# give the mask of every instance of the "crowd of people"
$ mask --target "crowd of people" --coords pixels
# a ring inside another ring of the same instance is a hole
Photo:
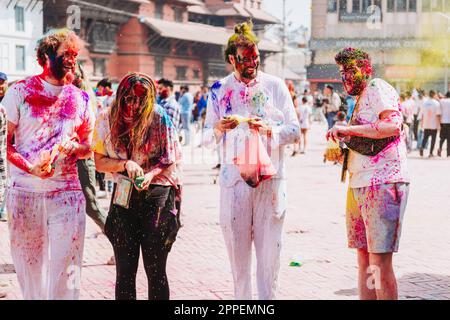
[[[435,144],[439,133],[439,142],[437,150],[437,156],[441,157],[444,144],[447,141],[447,147],[446,156],[450,158],[450,143],[448,143],[450,139],[450,91],[444,95],[434,90],[430,90],[427,94],[424,90],[420,90],[408,91],[400,94],[401,107],[405,125],[407,146],[409,151],[414,150],[419,150],[420,156],[424,156],[424,150],[428,149],[428,145],[430,145],[429,150],[428,157],[434,157]],[[431,144],[429,144],[429,138],[431,138]],[[414,141],[417,144],[414,146]]]
[[[358,250],[358,278],[360,299],[396,299],[398,295],[391,255],[398,250],[402,223],[409,192],[409,179],[406,154],[414,137],[422,156],[430,136],[432,156],[437,133],[440,128],[439,156],[446,139],[449,152],[449,96],[440,99],[436,92],[398,95],[394,88],[381,78],[372,79],[372,65],[369,55],[362,50],[351,48],[342,49],[335,57],[348,96],[342,97],[331,84],[313,94],[306,90],[298,97],[292,84],[260,71],[259,44],[249,21],[238,25],[226,44],[225,59],[234,68],[231,74],[194,94],[185,85],[175,92],[173,80],[152,79],[144,73],[133,72],[123,77],[115,90],[110,79],[103,79],[92,89],[77,59],[81,41],[74,32],[65,29],[49,31],[37,44],[37,59],[44,72],[18,82],[6,90],[7,76],[0,72],[0,123],[3,129],[0,133],[0,171],[5,175],[6,157],[9,163],[8,174],[0,180],[1,213],[7,212],[12,257],[24,299],[78,299],[81,287],[67,285],[75,270],[81,275],[86,214],[93,219],[111,243],[115,255],[107,262],[116,266],[115,299],[136,299],[136,277],[141,251],[148,282],[148,298],[158,300],[170,298],[169,283],[166,272],[167,259],[181,225],[180,216],[182,197],[182,145],[193,145],[191,127],[202,131],[202,145],[217,149],[220,156],[220,223],[231,266],[236,299],[252,299],[251,272],[252,244],[256,250],[257,266],[256,278],[259,299],[276,298],[283,226],[287,208],[285,146],[294,145],[292,156],[305,153],[308,143],[308,130],[314,120],[328,123],[327,138],[346,145],[337,159],[350,174],[347,207],[348,246]],[[374,271],[366,271],[374,266],[380,270],[381,284],[373,289],[366,286]],[[104,212],[96,199],[111,193],[109,212]],[[96,179],[101,191],[96,195]]]
[[[408,153],[414,150],[419,151],[420,157],[424,156],[424,151],[429,150],[428,157],[434,157],[435,146],[438,141],[437,152],[438,157],[445,156],[442,151],[446,141],[450,141],[450,91],[445,94],[434,90],[426,91],[422,89],[415,89],[400,93],[400,107],[404,120],[405,140]],[[318,89],[312,93],[306,88],[301,96],[297,94],[292,82],[287,82],[301,126],[302,149],[299,144],[294,145],[292,156],[305,153],[307,142],[307,132],[314,121],[321,123],[326,122],[330,130],[335,124],[346,125],[349,121],[356,104],[356,100],[354,96],[337,92],[332,85],[326,85],[323,91]],[[447,143],[446,156],[450,158],[450,143]]]

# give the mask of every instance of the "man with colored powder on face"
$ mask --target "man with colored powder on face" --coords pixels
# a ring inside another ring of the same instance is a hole
[[[93,127],[95,121],[93,111],[88,107],[89,95],[72,84],[79,50],[79,39],[75,33],[67,29],[52,30],[37,42],[37,59],[43,70],[42,74],[30,77],[17,83],[9,89],[2,103],[6,111],[8,124],[7,157],[10,164],[10,179],[6,199],[10,237],[11,253],[24,299],[78,299],[85,229],[86,204],[77,173],[76,160],[90,158]]]
[[[324,110],[328,125],[328,129],[330,129],[335,124],[336,120],[336,116],[339,111],[339,109],[341,106],[341,100],[338,94],[334,91],[334,87],[331,85],[327,85],[324,89],[324,93],[327,100],[327,101],[324,105]]]
[[[161,79],[158,83],[159,104],[163,107],[173,124],[177,131],[179,129],[181,118],[181,108],[180,104],[176,100],[173,91],[174,86],[172,81],[167,79]]]
[[[367,143],[367,138],[376,139],[387,139],[388,143],[377,155],[365,155],[350,149],[348,157],[348,169],[350,176],[347,198],[347,224],[348,246],[357,250],[359,271],[358,279],[360,299],[398,299],[397,285],[392,263],[393,253],[398,251],[403,219],[409,192],[409,176],[407,168],[406,147],[402,130],[403,121],[399,103],[399,96],[393,87],[380,78],[371,79],[372,67],[369,55],[364,51],[353,48],[346,48],[339,52],[335,57],[347,93],[358,98],[348,126],[336,125],[327,132],[327,139],[347,141],[350,146],[349,138],[356,136],[366,138],[363,143]]]
[[[258,41],[252,30],[252,22],[247,22],[235,26],[235,34],[229,38],[224,59],[234,67],[234,72],[213,85],[209,95],[203,140],[205,145],[213,145],[218,144],[222,152],[220,178],[221,191],[220,222],[231,265],[236,299],[252,299],[251,270],[252,242],[254,242],[257,260],[257,283],[259,300],[276,299],[277,282],[280,264],[281,238],[283,224],[286,211],[286,185],[284,163],[284,149],[286,145],[297,142],[300,135],[300,127],[294,108],[291,96],[283,80],[259,71],[260,63],[260,55],[257,45]],[[261,178],[260,184],[252,185],[242,177],[238,164],[229,160],[228,151],[246,146],[245,142],[233,138],[255,132],[263,142],[259,147],[266,149],[277,174]],[[245,123],[239,125],[238,117],[252,119]]]

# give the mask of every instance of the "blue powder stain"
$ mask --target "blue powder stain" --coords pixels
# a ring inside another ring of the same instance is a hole
[[[217,101],[217,96],[215,91],[221,88],[222,85],[220,81],[216,81],[212,86],[210,92],[211,90],[211,95],[213,100],[216,101]]]

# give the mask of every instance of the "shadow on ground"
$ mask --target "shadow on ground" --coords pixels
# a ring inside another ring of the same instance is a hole
[[[450,300],[450,276],[445,275],[422,273],[409,273],[402,276],[398,279],[399,299],[404,300]],[[350,289],[344,289],[334,292],[335,295],[340,296],[345,296],[349,297],[353,296],[357,298],[358,294],[357,288],[352,288]]]

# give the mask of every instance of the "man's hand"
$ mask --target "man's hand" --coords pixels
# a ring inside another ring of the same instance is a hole
[[[265,122],[258,118],[257,118],[249,121],[249,125],[250,129],[256,130],[261,134],[266,135],[264,134],[271,135],[272,131],[272,127]]]
[[[52,166],[50,171],[45,170],[47,169],[48,163],[38,163],[31,168],[30,173],[31,174],[38,177],[42,179],[46,179],[51,178],[54,174],[55,170],[54,166],[53,168]]]
[[[350,135],[350,133],[348,129],[348,127],[344,126],[336,125],[327,132],[326,137],[328,141],[331,138],[333,141],[338,142],[339,140],[339,138],[345,137]]]
[[[71,140],[61,143],[60,148],[60,152],[64,154],[69,157],[69,156],[76,155],[80,147],[80,144],[72,140]]]
[[[131,160],[128,160],[126,163],[125,167],[126,171],[127,169],[128,177],[134,180],[137,177],[143,176],[144,174],[144,172],[142,168],[135,162]]]
[[[138,191],[147,190],[151,183],[154,177],[154,174],[150,172],[144,175],[144,180],[141,185],[141,188],[139,188],[135,183],[136,188]]]
[[[227,131],[231,130],[237,127],[239,123],[240,122],[236,119],[228,119],[224,118],[220,120],[215,124],[214,129],[223,133]]]

